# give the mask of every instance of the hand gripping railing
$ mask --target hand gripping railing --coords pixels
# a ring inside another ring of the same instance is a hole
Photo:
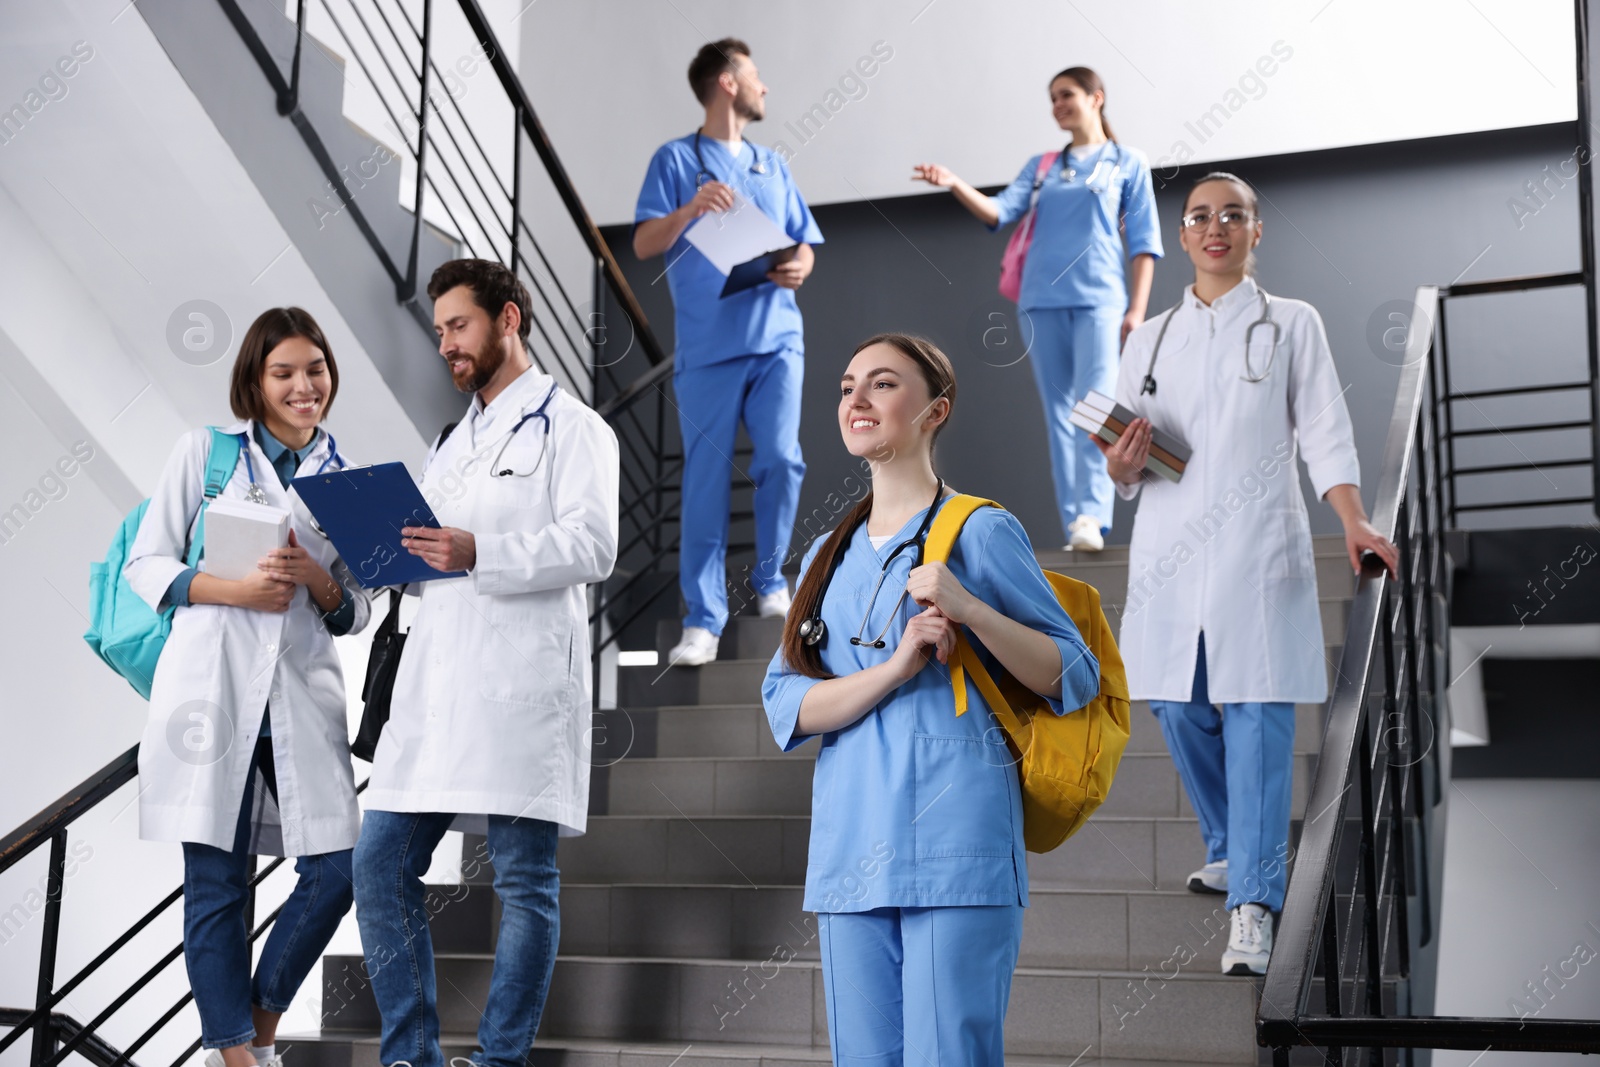
[[[1369,556],[1358,580],[1306,813],[1258,1012],[1257,1041],[1274,1049],[1274,1063],[1286,1066],[1293,1046],[1320,1046],[1330,1064],[1412,1062],[1411,1049],[1430,1048],[1600,1052],[1600,1022],[1547,1019],[1478,1019],[1431,1016],[1443,855],[1433,815],[1449,786],[1449,727],[1446,695],[1449,558],[1445,550],[1445,453],[1437,420],[1440,371],[1433,345],[1439,289],[1419,287],[1381,467],[1372,521],[1400,550],[1400,568],[1394,580]]]

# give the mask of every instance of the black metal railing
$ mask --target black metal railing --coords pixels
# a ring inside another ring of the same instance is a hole
[[[601,653],[675,587],[681,462],[668,395],[672,365],[542,128],[522,85],[476,0],[296,0],[288,69],[279,64],[285,8],[258,0],[217,0],[276,92],[279,113],[291,120],[395,287],[396,296],[433,340],[432,320],[418,296],[426,242],[505,263],[517,272],[534,299],[529,355],[536,366],[588,395],[617,434],[621,462],[620,537],[617,570],[592,598],[594,692],[598,700]],[[75,822],[137,777],[137,746],[115,759],[0,842],[0,875],[48,844],[49,859],[35,1000],[32,1009],[0,1008],[0,1054],[31,1036],[30,1067],[56,1067],[74,1054],[100,1067],[136,1067],[133,1059],[193,1000],[187,992],[158,1015],[142,1004],[139,1019],[152,1021],[122,1050],[111,1047],[99,1034],[110,1019],[182,956],[181,944],[167,951],[85,1023],[55,1009],[182,898],[181,887],[170,892],[65,982],[56,982],[56,969],[68,836]],[[310,30],[334,34],[326,43],[344,58],[342,78],[376,97],[390,120],[392,137],[413,170],[409,240],[401,250],[384,243],[373,215],[386,208],[347,195],[348,168],[340,166],[327,146],[335,131],[319,130],[302,108],[303,71],[321,45]],[[444,18],[454,19],[453,39],[475,41],[471,56],[492,71],[504,117],[494,132],[469,119],[449,85],[437,50]],[[269,930],[278,911],[254,921],[254,889],[285,862],[280,858],[251,873],[247,924],[252,944]],[[564,255],[546,246],[575,234],[579,248]],[[178,1067],[199,1049],[196,1038],[171,1063]],[[535,214],[547,223],[564,213],[566,225],[534,227]],[[587,289],[587,305],[575,303],[572,294]]]
[[[1536,491],[1505,496],[1484,488],[1461,493],[1464,481],[1470,486],[1485,486],[1479,479],[1486,476],[1547,471],[1579,467],[1594,468],[1596,427],[1593,412],[1596,379],[1592,370],[1587,380],[1466,390],[1454,388],[1448,355],[1446,309],[1450,300],[1568,287],[1590,288],[1585,270],[1456,284],[1439,288],[1436,309],[1437,366],[1440,380],[1436,398],[1440,440],[1445,453],[1446,521],[1451,528],[1457,528],[1461,514],[1475,512],[1503,512],[1569,506],[1595,505],[1594,479],[1587,480],[1588,492],[1552,494]],[[1493,401],[1510,397],[1550,399],[1583,392],[1586,417],[1537,421],[1491,422],[1482,416],[1478,401]],[[1533,460],[1515,442],[1527,435],[1545,433],[1571,433],[1584,430],[1584,447],[1580,453]],[[1457,462],[1456,443],[1475,438],[1498,438],[1507,443],[1517,457],[1514,461],[1463,465]],[[1462,403],[1479,411],[1481,425],[1457,426]]]
[[[1451,565],[1446,545],[1449,439],[1443,426],[1445,366],[1435,347],[1439,290],[1419,288],[1377,487],[1372,523],[1399,546],[1400,566],[1393,579],[1369,557],[1358,580],[1287,895],[1259,1006],[1257,1037],[1286,1066],[1293,1046],[1320,1046],[1328,1063],[1412,1063],[1416,1048],[1600,1052],[1600,1023],[1550,1019],[1474,1019],[1432,1016],[1443,856],[1437,813],[1449,786],[1448,612]]]
[[[495,259],[516,270],[534,301],[528,353],[535,366],[587,392],[617,434],[620,458],[620,541],[616,572],[599,590],[591,615],[597,681],[601,652],[675,589],[681,457],[674,455],[675,411],[667,394],[673,367],[602,235],[583,204],[478,0],[295,0],[294,48],[285,70],[268,38],[268,28],[287,21],[277,0],[264,10],[261,0],[219,0],[277,95],[279,112],[292,119],[335,190],[345,190],[350,179],[327,149],[328,131],[319,131],[302,106],[303,72],[325,45],[343,59],[342,77],[381,107],[383,143],[395,145],[414,173],[409,190],[410,236],[403,252],[386,245],[371,216],[387,207],[350,195],[342,203],[431,342],[434,328],[418,294],[425,241],[441,236],[464,255]],[[478,95],[475,115],[468,116],[459,70],[474,70],[470,93],[478,93],[484,68],[493,74],[489,101]],[[472,42],[465,53],[442,52],[442,41]],[[556,213],[571,225],[547,225]],[[573,299],[583,285],[588,301]]]

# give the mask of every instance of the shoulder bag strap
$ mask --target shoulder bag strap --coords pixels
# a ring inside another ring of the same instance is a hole
[[[1001,507],[994,501],[965,494],[959,494],[944,501],[931,526],[923,548],[922,563],[946,562],[967,519],[981,507]],[[968,704],[965,674],[971,672],[991,707],[1004,702],[993,682],[962,634],[958,630],[956,655],[952,656],[949,666],[957,716],[965,714]]]

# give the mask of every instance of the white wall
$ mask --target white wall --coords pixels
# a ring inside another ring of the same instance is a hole
[[[341,391],[328,426],[352,460],[399,458],[419,465],[425,444],[191,92],[128,0],[64,0],[52,5],[0,5],[0,107],[21,102],[30,117],[0,140],[0,496],[0,513],[21,504],[28,517],[0,537],[0,581],[11,621],[0,654],[6,689],[0,708],[0,832],[8,831],[139,740],[148,706],[83,643],[89,563],[101,557],[123,513],[151,490],[177,436],[195,425],[228,421],[227,378],[243,332],[260,310],[290,303],[307,307],[322,325],[341,365]],[[65,979],[181,881],[179,848],[137,840],[136,786],[129,785],[72,832],[77,864],[66,888],[58,978]],[[44,854],[0,876],[0,1006],[31,1005],[38,946]],[[109,972],[72,995],[64,1010],[85,1021],[181,939],[177,909],[133,942]],[[122,1047],[187,988],[180,961],[115,1017],[103,1035]],[[169,342],[169,324],[196,298],[214,303],[231,339],[198,356]],[[191,1006],[140,1060],[167,1063],[198,1033]],[[359,679],[368,637],[340,639],[348,679]],[[57,61],[82,42],[70,78],[51,75]],[[271,908],[289,882],[277,875],[261,903]],[[0,1056],[0,1064],[26,1062],[21,1045]],[[304,1030],[316,1017],[304,1008],[291,1024]],[[56,466],[77,447],[88,462]]]
[[[766,120],[748,131],[755,142],[788,148],[799,184],[811,203],[850,201],[916,192],[907,175],[914,162],[939,160],[979,186],[1010,181],[1029,154],[1061,144],[1046,98],[1049,76],[1069,65],[1092,66],[1108,83],[1107,115],[1121,138],[1157,163],[1220,160],[1551,122],[1576,116],[1572,5],[1564,0],[1232,0],[1204,5],[1175,0],[1009,0],[894,0],[887,2],[740,3],[735,0],[542,0],[522,14],[522,78],[592,215],[603,223],[629,222],[646,163],[657,144],[692,131],[701,118],[684,73],[698,46],[727,34],[745,39],[769,89]],[[877,41],[893,55],[870,78],[850,77]],[[797,121],[820,104],[829,117],[796,134]]]

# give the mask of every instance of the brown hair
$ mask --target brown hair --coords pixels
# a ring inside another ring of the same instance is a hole
[[[1251,184],[1231,172],[1219,171],[1210,171],[1194,181],[1185,197],[1182,215],[1187,215],[1190,200],[1194,192],[1200,185],[1214,181],[1227,181],[1235,184],[1244,190],[1248,198],[1250,212],[1259,220],[1259,200],[1257,192]],[[1256,257],[1253,250],[1247,255],[1245,266],[1245,275],[1253,277],[1256,272]]]
[[[339,376],[336,361],[321,329],[309,313],[298,307],[272,308],[259,315],[244,335],[232,371],[230,385],[230,407],[237,418],[263,422],[266,414],[266,401],[261,386],[267,356],[283,341],[296,337],[303,338],[322,352],[329,376],[329,387],[321,409],[322,418],[326,418],[338,390]]]
[[[697,100],[703,105],[707,103],[713,88],[723,72],[735,71],[733,56],[738,55],[748,58],[751,54],[747,43],[735,38],[727,37],[702,46],[688,67],[688,81]]]
[[[1050,81],[1051,86],[1057,80],[1065,78],[1073,82],[1085,93],[1089,95],[1099,92],[1105,95],[1105,87],[1102,79],[1093,69],[1083,66],[1073,66],[1058,72]],[[1105,114],[1103,101],[1100,113],[1100,119],[1106,138],[1113,141],[1118,140]]]
[[[800,622],[819,615],[826,581],[857,527],[866,521],[871,511],[873,495],[870,490],[850,511],[828,537],[798,584],[783,630],[782,646],[783,658],[790,668],[807,677],[825,679],[833,677],[822,665],[820,645],[806,645],[799,632]],[[926,339],[908,334],[889,332],[874,335],[858,344],[851,357],[874,345],[887,344],[918,366],[933,401],[944,396],[949,402],[952,413],[956,398],[956,380],[952,363],[943,351]],[[930,451],[949,420],[949,415],[932,432]]]
[[[516,274],[503,264],[487,259],[468,258],[448,261],[434,270],[427,288],[428,297],[436,301],[446,293],[459,286],[466,286],[471,290],[475,303],[487,312],[491,320],[496,319],[508,303],[516,304],[520,313],[519,337],[526,343],[532,324],[532,304],[528,291]]]

